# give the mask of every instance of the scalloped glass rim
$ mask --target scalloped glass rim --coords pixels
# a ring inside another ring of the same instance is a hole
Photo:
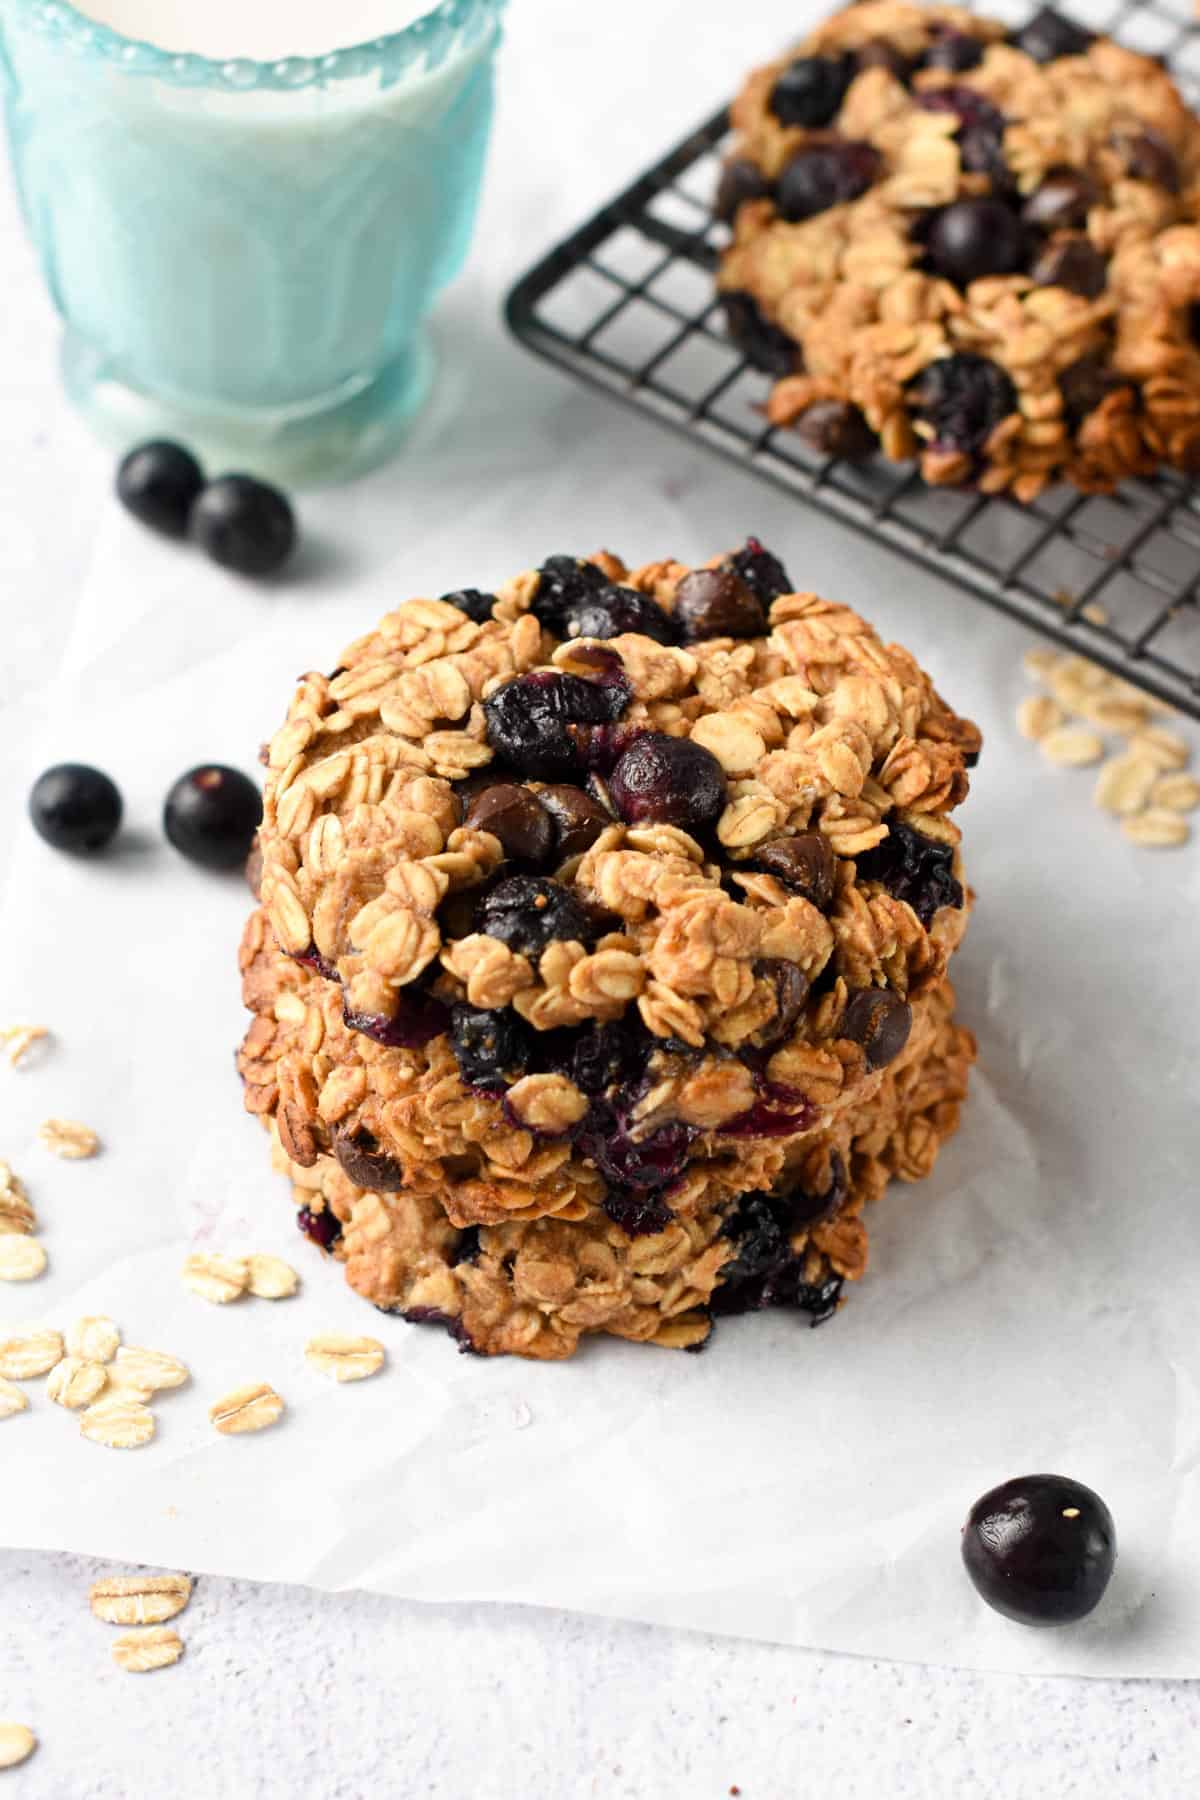
[[[392,34],[335,50],[318,57],[294,57],[265,61],[209,58],[198,54],[165,51],[149,43],[127,37],[79,12],[68,0],[15,0],[15,9],[42,32],[60,38],[69,49],[116,64],[127,74],[149,76],[180,87],[208,86],[233,91],[293,91],[323,87],[333,82],[379,75],[389,85],[421,59],[436,67],[458,41],[473,42],[497,26],[508,0],[440,0],[429,11]]]

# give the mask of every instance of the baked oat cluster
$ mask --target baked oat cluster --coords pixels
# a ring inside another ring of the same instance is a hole
[[[238,1058],[248,1107],[271,1131],[275,1164],[291,1178],[304,1231],[343,1263],[352,1286],[380,1308],[445,1323],[473,1350],[564,1357],[589,1330],[686,1347],[702,1343],[716,1314],[783,1303],[822,1319],[867,1262],[863,1208],[890,1180],[924,1176],[956,1121],[974,1045],[955,1021],[946,964],[965,931],[969,902],[951,810],[965,797],[980,735],[942,701],[914,660],[848,609],[796,591],[778,561],[755,540],[703,567],[557,556],[499,589],[406,601],[348,649],[331,675],[307,674],[268,747],[257,908],[241,944],[245,1000],[254,1017]]]
[[[730,332],[756,364],[775,375],[767,414],[830,454],[917,459],[925,481],[1033,498],[1054,479],[1097,493],[1162,465],[1200,471],[1200,127],[1161,64],[1080,27],[1047,6],[1016,32],[962,8],[868,0],[832,17],[790,54],[752,73],[732,109],[738,139],[721,181],[716,208],[733,230],[718,276]]]

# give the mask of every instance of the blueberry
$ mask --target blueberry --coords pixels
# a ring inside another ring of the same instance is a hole
[[[389,1048],[419,1048],[445,1032],[449,1023],[449,1012],[440,1001],[417,987],[397,992],[391,1013],[387,1015],[352,1010],[347,1006],[343,1006],[343,1021],[347,1029],[358,1032]]]
[[[466,615],[472,622],[482,625],[490,620],[496,598],[494,594],[473,588],[466,588],[441,595],[442,602],[455,607]]]
[[[538,796],[539,801],[552,820],[555,834],[554,854],[560,861],[584,853],[613,821],[610,815],[598,801],[579,787],[565,784],[554,784],[540,789]]]
[[[576,725],[600,725],[614,721],[627,705],[632,691],[626,678],[616,675],[605,681],[593,681],[555,671],[538,671],[514,677],[495,690],[484,704],[488,741],[499,756],[522,774],[553,782],[568,779],[582,769],[582,758],[569,728]]]
[[[871,988],[851,991],[838,1031],[840,1037],[861,1045],[865,1054],[867,1069],[874,1071],[886,1067],[896,1059],[906,1046],[912,1027],[912,1009],[900,996],[887,989]]]
[[[1003,201],[994,197],[977,197],[957,201],[935,213],[926,237],[930,262],[938,274],[962,287],[978,279],[1017,271],[1025,257],[1026,241],[1019,219]]]
[[[1023,204],[1021,216],[1026,224],[1045,231],[1080,229],[1086,224],[1088,212],[1099,198],[1096,185],[1086,172],[1066,165],[1058,165],[1048,170],[1041,183]]]
[[[877,847],[858,856],[856,860],[857,877],[862,881],[877,881],[895,898],[910,905],[924,927],[929,928],[937,911],[943,906],[961,908],[964,902],[963,888],[953,872],[953,846],[933,840],[909,825],[893,821],[888,835]]]
[[[527,876],[513,876],[502,881],[488,892],[478,910],[477,929],[501,941],[517,952],[536,958],[552,941],[593,942],[595,937],[594,923],[583,906],[565,886],[549,879]]]
[[[301,1232],[325,1251],[329,1252],[342,1236],[342,1223],[327,1206],[318,1211],[303,1207],[298,1210],[296,1221]]]
[[[609,779],[609,794],[619,815],[628,825],[655,821],[679,826],[686,830],[703,829],[715,823],[725,804],[726,792],[723,768],[712,753],[687,739],[647,731],[618,759]]]
[[[637,1081],[643,1073],[649,1052],[647,1041],[621,1020],[592,1025],[573,1034],[569,1058],[564,1070],[584,1093],[597,1097],[612,1088],[624,1087]]]
[[[1030,270],[1031,279],[1036,286],[1058,286],[1084,298],[1094,299],[1104,292],[1107,280],[1107,260],[1085,236],[1073,234],[1056,240],[1047,246],[1034,261]]]
[[[801,366],[801,354],[798,346],[788,334],[767,321],[753,296],[738,290],[730,290],[721,294],[721,304],[730,338],[751,364],[764,372],[781,375],[791,373]]]
[[[765,840],[755,849],[752,859],[753,865],[774,875],[789,891],[806,899],[821,912],[828,912],[834,896],[837,860],[827,838],[818,831]]]
[[[697,1129],[676,1121],[643,1134],[631,1122],[626,1112],[599,1100],[592,1107],[578,1142],[583,1155],[590,1157],[609,1186],[619,1193],[631,1189],[661,1189],[677,1178],[685,1166],[690,1146],[698,1134]],[[628,1231],[635,1229],[623,1218],[617,1219]],[[661,1229],[661,1225],[639,1227],[642,1229]]]
[[[938,34],[923,58],[925,67],[957,73],[965,72],[977,66],[982,60],[984,48],[983,42],[967,33],[948,29]]]
[[[1092,42],[1094,34],[1080,27],[1050,6],[1043,6],[1033,16],[1012,38],[1013,45],[1041,65],[1064,56],[1076,56],[1084,54]]]
[[[772,600],[795,591],[783,564],[755,537],[749,537],[741,548],[727,559],[728,564],[764,604],[769,606]]]
[[[562,635],[562,622],[568,608],[609,585],[608,578],[596,564],[565,555],[555,555],[546,559],[539,571],[539,583],[531,603],[531,609],[540,622],[557,635]]]
[[[798,222],[857,198],[870,187],[881,166],[879,154],[869,143],[852,140],[840,140],[799,150],[784,167],[777,181],[777,204],[780,214],[789,221]]]
[[[723,166],[714,202],[714,211],[717,218],[724,222],[732,222],[743,202],[764,198],[770,191],[769,182],[756,164],[746,158],[733,158]]]
[[[228,869],[244,864],[262,817],[261,796],[256,786],[242,773],[226,766],[207,764],[191,769],[176,781],[167,794],[163,815],[163,828],[170,843],[189,860],[214,869]]]
[[[51,767],[40,775],[31,790],[28,802],[29,816],[39,835],[54,848],[76,853],[93,853],[107,846],[119,828],[123,809],[120,791],[106,774],[85,764],[67,763]]]
[[[753,1192],[743,1195],[723,1228],[722,1235],[734,1242],[736,1255],[724,1265],[710,1304],[714,1315],[725,1316],[777,1306],[792,1307],[807,1314],[815,1326],[836,1312],[842,1281],[835,1277],[814,1285],[802,1279],[803,1259],[794,1253],[790,1240],[797,1230],[825,1215],[823,1211],[812,1212],[813,1199],[799,1190],[780,1194]],[[835,1167],[832,1181],[837,1188],[839,1177]]]
[[[853,63],[847,56],[833,58],[815,56],[796,58],[777,78],[769,98],[770,109],[782,125],[814,128],[828,125],[839,109],[853,72]]]
[[[581,596],[567,605],[562,613],[561,630],[564,637],[608,639],[625,632],[638,633],[662,644],[673,643],[675,634],[671,618],[653,599],[633,589],[612,585]]]
[[[451,1015],[451,1043],[462,1079],[468,1085],[495,1088],[509,1085],[525,1073],[533,1059],[536,1033],[510,1008],[497,1011],[477,1009],[462,1003],[453,1007]]]
[[[396,1191],[404,1186],[404,1171],[402,1163],[396,1158],[380,1150],[377,1140],[370,1131],[362,1127],[355,1130],[336,1125],[332,1134],[332,1145],[335,1157],[349,1179],[362,1189],[376,1193]]]
[[[117,496],[126,509],[143,524],[164,535],[180,539],[186,537],[191,510],[204,486],[203,471],[194,456],[182,446],[169,441],[157,440],[141,444],[129,451],[119,465],[116,480]]]
[[[264,576],[278,570],[294,550],[297,534],[295,517],[288,499],[274,487],[245,474],[229,474],[208,483],[193,507],[190,522],[191,533],[208,556],[221,566],[246,576]]]
[[[761,601],[744,580],[731,568],[693,570],[680,581],[675,594],[674,616],[681,642],[689,644],[717,637],[741,639],[763,636],[768,628],[766,612]]]
[[[962,1532],[961,1549],[966,1570],[975,1588],[987,1604],[1011,1620],[1037,1627],[1074,1623],[1092,1613],[1107,1588],[1116,1560],[1116,1532],[1110,1510],[1095,1492],[1083,1484],[1058,1475],[1036,1474],[1009,1480],[982,1496],[972,1507]]]
[[[819,453],[853,462],[860,461],[871,455],[877,446],[877,440],[858,407],[846,402],[829,399],[813,402],[797,420],[795,428],[799,435]]]
[[[935,447],[972,455],[980,451],[997,425],[1017,408],[1016,393],[1009,376],[993,362],[976,354],[964,352],[936,360],[925,368],[908,389],[918,417],[933,426]]]
[[[672,1223],[675,1215],[660,1194],[656,1190],[610,1188],[602,1205],[608,1216],[631,1237],[661,1233]]]
[[[488,832],[500,841],[505,857],[537,866],[549,859],[555,845],[554,820],[535,794],[525,787],[509,783],[496,783],[485,788],[472,799],[463,820],[463,828]]]

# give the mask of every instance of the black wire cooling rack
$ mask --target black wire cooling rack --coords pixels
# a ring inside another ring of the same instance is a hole
[[[899,551],[921,565],[1200,719],[1200,490],[1172,474],[1125,483],[1114,496],[1088,497],[1060,485],[1030,504],[925,486],[912,465],[845,462],[811,449],[793,431],[766,426],[761,411],[770,379],[747,362],[726,337],[712,275],[727,234],[711,217],[711,202],[728,138],[728,111],[723,107],[560,243],[516,284],[506,302],[507,321],[520,342],[576,376]],[[1090,21],[1132,47],[1165,57],[1193,105],[1200,99],[1200,36],[1190,20],[1191,0],[1122,0],[1116,12]]]

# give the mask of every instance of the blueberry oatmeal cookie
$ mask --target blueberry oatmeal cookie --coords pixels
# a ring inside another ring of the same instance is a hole
[[[746,1196],[788,1191],[793,1168],[824,1142],[842,1157],[897,1109],[898,1071],[934,1060],[957,1096],[967,1054],[949,1021],[944,972],[966,926],[968,903],[952,810],[965,795],[980,736],[942,701],[914,660],[847,609],[795,591],[780,563],[753,540],[705,566],[554,557],[500,589],[405,602],[345,652],[333,675],[306,675],[271,745],[260,848],[262,909],[251,917],[241,951],[247,1003],[256,1015],[240,1055],[248,1108],[270,1121],[286,1163],[375,1197],[401,1195],[406,1240],[437,1232],[503,1231],[544,1221],[630,1241],[708,1220],[712,1244]],[[362,1280],[409,1313],[432,1303],[398,1297],[373,1273]],[[329,1213],[307,1209],[314,1236],[329,1228]],[[497,1336],[482,1324],[465,1327],[472,1342]]]
[[[1016,31],[957,7],[866,0],[823,24],[792,53],[752,73],[732,109],[737,140],[720,185],[716,208],[733,230],[718,276],[729,330],[754,363],[777,377],[766,405],[772,423],[795,427],[820,450],[852,457],[877,449],[893,460],[916,456],[926,482],[1009,492],[1024,502],[1059,478],[1091,493],[1164,465],[1200,471],[1200,125],[1159,63],[1090,33],[1047,6]]]

